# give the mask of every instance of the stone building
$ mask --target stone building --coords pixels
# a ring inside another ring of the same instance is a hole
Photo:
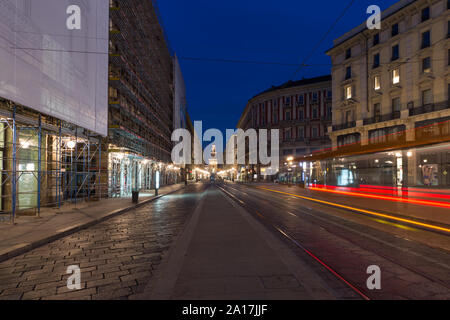
[[[280,129],[280,171],[278,175],[279,179],[299,182],[303,179],[297,174],[298,164],[290,163],[291,159],[331,147],[327,131],[332,119],[332,103],[331,76],[327,75],[313,78],[287,82],[279,86],[275,86],[257,95],[250,99],[238,123],[237,128],[245,130],[252,129]],[[256,178],[272,179],[274,177],[265,177],[265,169],[258,166],[252,168],[247,165],[247,168],[240,168],[239,173],[244,169],[245,173],[241,174],[244,180],[252,180]]]
[[[416,129],[435,123],[450,119],[449,98],[450,78],[449,67],[450,59],[449,24],[450,2],[443,0],[401,0],[382,13],[381,30],[368,30],[365,22],[334,41],[334,47],[327,52],[332,61],[333,97],[333,122],[329,129],[329,134],[334,148],[355,144],[365,145],[383,143],[389,140],[412,141],[416,139]]]

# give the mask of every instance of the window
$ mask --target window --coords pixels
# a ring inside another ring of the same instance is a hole
[[[330,100],[332,99],[332,91],[331,90],[327,90],[327,99]]]
[[[347,86],[345,89],[345,97],[347,100],[352,98],[352,88],[351,86]]]
[[[379,75],[376,75],[374,78],[374,89],[376,90],[380,90],[381,88],[381,80]]]
[[[352,121],[353,123],[353,112],[351,110],[347,110],[349,111],[346,111],[345,118],[345,122],[347,125],[351,123]]]
[[[378,68],[380,65],[380,54],[378,53],[374,55],[373,58],[373,68]]]
[[[346,50],[346,54],[345,58],[347,59],[351,58],[352,54],[352,52],[351,48],[349,48]]]
[[[374,103],[374,108],[373,113],[375,120],[376,121],[380,121],[381,115],[381,105],[380,103],[376,103],[375,105]]]
[[[312,115],[313,119],[315,119],[319,118],[318,113],[318,107],[314,107],[313,109],[313,113]]]
[[[312,130],[312,138],[318,138],[318,129],[317,127],[313,127]]]
[[[430,31],[425,31],[427,32],[422,33],[422,44],[421,46],[422,50],[424,48],[430,47],[431,40],[431,36]]]
[[[289,129],[285,129],[285,140],[290,140],[291,138],[291,128],[287,128]]]
[[[421,20],[422,22],[426,21],[430,19],[430,9],[431,8],[427,7],[422,10]]]
[[[399,27],[398,23],[397,23],[393,25],[391,31],[391,36],[393,37],[397,35],[398,35],[399,31]]]
[[[395,61],[395,60],[399,59],[399,45],[396,45],[392,47],[392,56],[391,61]]]
[[[273,120],[275,124],[278,123],[278,108],[274,108],[273,119]]]
[[[400,98],[398,97],[393,99],[392,100],[392,111],[393,113],[398,112],[400,112],[401,108]]]
[[[290,97],[286,97],[285,100],[285,104],[290,106],[290,101],[291,103]]]
[[[448,49],[448,65],[450,65],[450,49]]]
[[[330,118],[331,118],[332,114],[332,104],[327,104],[326,111],[327,109],[326,113],[327,111],[327,117]]]
[[[266,124],[266,110],[265,105],[263,105],[262,110],[262,126],[265,126]]]
[[[297,134],[297,136],[299,140],[303,140],[304,138],[304,127],[298,127]]]
[[[427,57],[422,60],[422,72],[425,73],[430,73],[431,71],[431,58],[429,57]]]
[[[374,35],[373,38],[373,46],[375,46],[379,44],[380,40],[379,33],[378,33]]]
[[[433,100],[432,93],[431,89],[427,89],[422,91],[422,105],[424,106],[428,105],[433,104]]]
[[[300,96],[299,94],[298,101],[298,105],[304,105],[304,97],[302,93]]]
[[[285,119],[286,121],[290,121],[291,119],[291,111],[286,111],[285,114]]]
[[[304,118],[304,108],[300,108],[298,114],[298,118],[299,120],[303,120]]]
[[[346,74],[345,78],[346,80],[351,78],[352,76],[352,71],[351,66],[348,66],[346,69]]]
[[[318,93],[316,92],[315,91],[312,95],[312,100],[313,102],[317,102],[318,100]]]
[[[400,70],[397,68],[398,69],[394,69],[392,73],[392,82],[394,85],[400,83]]]
[[[448,29],[447,34],[447,38],[450,38],[450,21],[448,21],[447,31]]]
[[[273,100],[273,104],[276,108],[277,104],[277,99]]]

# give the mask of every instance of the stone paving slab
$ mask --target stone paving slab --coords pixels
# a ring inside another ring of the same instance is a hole
[[[184,183],[163,187],[160,189],[159,196],[155,197],[154,194],[140,198],[139,204],[135,205],[131,203],[131,199],[121,199],[117,198],[111,199],[105,199],[95,202],[83,202],[76,205],[72,204],[64,206],[60,209],[47,208],[43,208],[40,217],[21,216],[17,217],[15,225],[4,223],[0,223],[0,262],[1,262],[28,251],[99,223],[113,217],[140,207],[163,196],[179,190],[185,186]]]
[[[197,195],[203,191],[203,185],[193,184],[179,191],[137,208],[52,242],[0,263],[0,300],[112,300],[127,299],[142,292],[149,280],[154,276],[173,241],[183,229],[198,201]],[[81,270],[81,290],[68,290],[67,285],[68,276],[67,267],[73,265],[79,266]]]
[[[190,221],[184,232],[173,246],[170,254],[163,263],[163,269],[149,284],[139,299],[174,300],[193,299],[197,300],[260,299],[287,299],[291,300],[312,299],[334,299],[333,295],[313,270],[307,268],[286,244],[275,238],[265,227],[249,217],[246,211],[238,207],[217,188],[211,187],[207,192]]]

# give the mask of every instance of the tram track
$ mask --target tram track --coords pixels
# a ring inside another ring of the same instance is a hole
[[[440,279],[410,264],[400,262],[391,255],[382,252],[387,249],[399,252],[402,256],[409,255],[415,259],[424,261],[428,264],[436,266],[445,269],[448,274],[450,274],[450,264],[423,255],[406,248],[401,247],[389,242],[345,225],[323,217],[317,214],[317,210],[311,208],[305,209],[301,207],[296,207],[291,210],[281,210],[292,217],[296,217],[301,220],[304,219],[337,239],[345,241],[356,248],[367,251],[384,261],[386,261],[407,272],[421,278],[423,282],[427,282],[440,287],[442,291],[450,296],[450,281]],[[295,236],[295,232],[289,232],[288,228],[276,223],[271,219],[260,212],[259,207],[264,205],[275,207],[275,204],[269,201],[269,197],[265,197],[261,194],[264,190],[250,188],[246,189],[248,196],[242,196],[241,186],[237,188],[228,184],[219,186],[221,190],[250,212],[265,220],[265,224],[269,226],[279,234],[311,257],[323,267],[333,274],[333,275],[362,298],[367,300],[379,297],[379,295],[374,295],[359,283],[350,277],[338,272],[339,268],[330,264],[330,260],[326,261],[316,249],[310,248]],[[359,242],[354,238],[363,238],[373,243],[369,246],[363,245],[364,241]],[[277,203],[281,209],[284,203]],[[301,218],[293,212],[299,213],[303,216]],[[259,201],[259,206],[255,205],[255,201]],[[374,249],[374,246],[379,246],[379,250]],[[281,196],[278,201],[283,202]],[[284,206],[288,206],[285,200]],[[430,229],[426,232],[433,232]]]

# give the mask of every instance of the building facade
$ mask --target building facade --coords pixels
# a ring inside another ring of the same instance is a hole
[[[449,99],[449,65],[450,61],[449,22],[449,1],[441,0],[430,1],[422,0],[401,0],[382,13],[381,30],[368,30],[365,23],[334,41],[334,47],[327,52],[332,61],[333,95],[333,121],[329,131],[334,148],[355,144],[363,145],[382,143],[388,140],[415,141],[416,128],[443,121],[450,118]]]
[[[125,0],[112,0],[110,11],[110,51],[109,74],[109,137],[108,141],[109,159],[109,194],[113,197],[127,196],[134,190],[147,190],[155,188],[156,175],[160,176],[160,186],[180,181],[180,168],[171,165],[171,152],[173,145],[171,137],[175,124],[185,124],[185,120],[179,118],[181,114],[179,96],[183,94],[183,86],[177,81],[178,95],[176,101],[176,117],[174,117],[174,88],[175,84],[174,73],[175,69],[170,49],[158,16],[157,8],[153,1]]]
[[[302,178],[297,172],[296,166],[290,163],[292,159],[330,147],[330,142],[327,131],[332,119],[332,103],[331,76],[323,76],[314,78],[288,82],[280,86],[271,88],[257,95],[249,100],[237,126],[240,129],[246,130],[251,129],[280,129],[280,171],[277,178],[284,181],[300,182]],[[247,166],[239,169],[241,179],[246,180],[261,179],[274,179],[265,175],[265,168]]]
[[[447,148],[450,137],[450,68],[450,43],[449,39],[450,1],[440,0],[401,0],[382,13],[381,30],[368,30],[365,22],[334,41],[334,47],[327,52],[332,61],[333,105],[333,120],[329,132],[333,147],[331,151],[304,158],[308,184],[344,187],[359,187],[374,186],[402,192],[414,188],[450,188],[450,153]]]

